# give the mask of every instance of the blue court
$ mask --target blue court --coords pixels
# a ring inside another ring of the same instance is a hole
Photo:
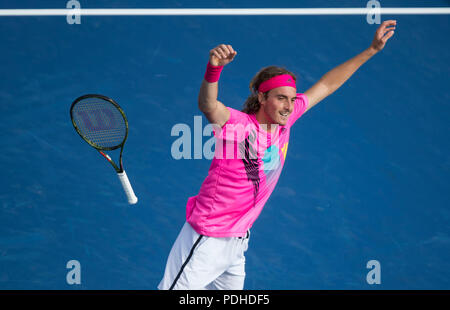
[[[168,253],[185,220],[186,199],[197,194],[212,161],[208,159],[174,159],[171,153],[173,125],[182,123],[194,128],[194,116],[202,116],[197,107],[198,92],[205,71],[209,50],[221,43],[231,44],[238,54],[233,62],[224,68],[219,86],[219,101],[239,110],[249,94],[248,83],[263,66],[282,65],[298,75],[298,92],[304,92],[328,71],[369,47],[378,24],[369,25],[363,15],[332,16],[81,16],[81,24],[68,25],[64,16],[0,17],[0,121],[2,178],[0,182],[0,289],[155,289],[163,274]],[[398,20],[395,35],[382,51],[360,68],[343,87],[302,116],[292,129],[285,167],[275,190],[253,228],[247,256],[245,289],[450,289],[450,66],[450,15],[388,15],[381,18]],[[80,139],[70,122],[69,109],[73,99],[88,93],[104,94],[116,100],[126,112],[130,129],[124,152],[124,165],[139,200],[138,205],[128,205],[114,170],[97,152]],[[99,1],[81,1],[83,8],[290,8],[365,7],[368,1],[182,1]],[[66,1],[0,1],[0,9],[65,8]],[[383,7],[450,7],[449,1],[397,1],[380,1]],[[75,259],[81,263],[81,285],[68,285],[66,263]],[[377,260],[381,266],[381,284],[369,285],[366,280],[369,260]],[[208,123],[202,115],[203,127]]]

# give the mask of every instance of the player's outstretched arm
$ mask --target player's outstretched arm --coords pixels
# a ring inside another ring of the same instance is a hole
[[[382,50],[387,42],[394,34],[396,24],[396,20],[388,20],[383,22],[377,30],[371,45],[366,50],[325,74],[320,80],[304,93],[309,98],[309,105],[307,110],[311,109],[316,104],[331,94],[344,84],[363,64],[378,52]]]
[[[217,100],[218,96],[218,79],[222,67],[229,64],[238,53],[229,45],[222,44],[210,50],[209,57],[209,62],[207,71],[205,75],[205,78],[202,82],[198,98],[198,103],[199,109],[203,112],[210,123],[218,125],[222,127],[228,120],[230,116],[230,112],[221,102]]]

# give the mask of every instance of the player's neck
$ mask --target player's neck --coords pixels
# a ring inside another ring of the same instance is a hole
[[[263,109],[260,109],[256,112],[255,117],[256,119],[259,123],[263,129],[265,131],[272,134],[273,133],[275,132],[279,125],[276,123],[274,123],[272,119],[265,113]]]

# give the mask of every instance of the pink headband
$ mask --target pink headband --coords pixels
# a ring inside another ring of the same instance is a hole
[[[269,79],[260,84],[258,91],[263,93],[268,91],[274,88],[285,86],[289,86],[295,88],[296,88],[296,86],[295,81],[291,75],[287,74],[282,74],[284,75],[279,75]]]

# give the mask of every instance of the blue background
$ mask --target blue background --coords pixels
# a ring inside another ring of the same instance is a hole
[[[176,123],[194,124],[194,115],[201,115],[197,107],[197,97],[210,49],[221,43],[231,44],[238,54],[235,60],[223,70],[218,98],[231,108],[240,109],[249,92],[247,83],[260,68],[270,65],[284,66],[298,75],[298,90],[303,93],[325,73],[370,46],[377,25],[368,25],[365,16],[303,16],[81,17],[81,25],[70,25],[61,17],[0,17],[0,136],[2,143],[0,158],[2,168],[0,188],[0,289],[155,289],[162,276],[168,253],[184,222],[186,198],[197,194],[211,160],[174,160],[170,153],[172,142],[171,129]],[[399,15],[381,17],[398,21],[396,32],[383,51],[371,59],[340,89],[304,115],[293,128],[284,170],[274,192],[253,228],[247,258],[245,289],[450,289],[450,183],[449,128],[450,20],[448,15]],[[74,99],[85,93],[100,93],[114,98],[126,111],[130,126],[123,162],[140,203],[129,207],[113,169],[99,154],[80,139],[70,123],[69,106]],[[137,8],[338,7],[365,7],[365,1],[179,1],[80,1],[83,8]],[[65,8],[65,1],[0,1],[0,8]],[[450,6],[449,1],[381,1],[384,7]],[[66,263],[73,258],[81,263],[81,285],[68,286]],[[366,263],[373,258],[381,263],[381,285],[368,285]]]

